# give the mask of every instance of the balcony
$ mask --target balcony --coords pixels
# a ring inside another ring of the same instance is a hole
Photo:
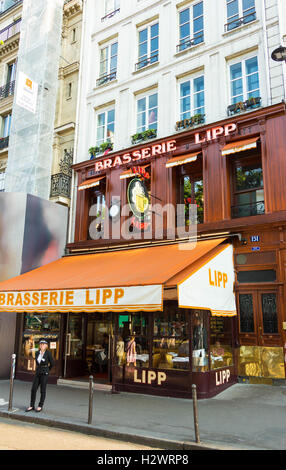
[[[105,22],[104,21],[111,18],[115,15],[120,12],[120,8],[117,9],[109,13],[103,17],[101,18],[101,22]]]
[[[259,202],[252,203],[242,204],[234,206],[231,207],[231,214],[232,218],[248,217],[251,216],[260,215],[265,213],[265,206],[264,201],[257,201]]]
[[[51,188],[50,197],[61,197],[70,198],[71,192],[71,176],[67,175],[63,173],[60,173],[52,175],[51,180]]]
[[[205,114],[198,113],[190,118],[191,119],[186,119],[179,121],[177,121],[175,127],[176,131],[179,131],[183,129],[187,129],[195,126],[198,125],[205,123]]]
[[[201,43],[204,41],[204,35],[202,32],[201,34],[191,39],[190,38],[186,38],[180,41],[180,42],[176,47],[177,54],[179,52],[181,52],[192,47]]]
[[[159,58],[158,51],[150,55],[150,57],[147,57],[141,60],[137,63],[135,65],[135,71],[141,70],[143,68],[147,66],[158,62],[158,56]]]
[[[14,95],[15,85],[15,81],[11,81],[13,82],[8,83],[0,88],[0,100]]]
[[[98,80],[97,78],[96,85],[97,87],[103,85],[116,79],[117,73],[115,70],[114,72],[110,73],[111,74],[101,76]]]
[[[6,42],[4,41],[6,41],[13,36],[20,32],[21,24],[22,19],[21,18],[16,21],[0,31],[0,41]]]
[[[247,14],[240,18],[236,19],[233,20],[225,24],[224,27],[225,32],[227,32],[237,28],[242,25],[247,24],[255,20],[256,20],[256,11],[254,11],[252,12]]]
[[[5,137],[0,138],[0,150],[2,150],[6,148],[8,148],[9,144],[9,136]]]
[[[230,116],[234,115],[241,112],[241,111],[245,111],[250,109],[254,109],[260,107],[261,107],[261,97],[251,97],[245,101],[243,101],[233,104],[229,105],[227,109],[227,115]]]

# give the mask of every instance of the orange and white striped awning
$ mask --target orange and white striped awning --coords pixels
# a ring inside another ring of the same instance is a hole
[[[259,139],[259,137],[254,137],[256,138],[247,139],[231,143],[224,146],[222,150],[222,155],[228,155],[248,150],[257,147],[257,143]]]
[[[130,169],[123,171],[120,175],[120,179],[126,179],[131,178],[137,176],[142,176],[140,172],[134,172],[131,167]],[[144,170],[151,165],[149,164],[141,167]]]
[[[91,188],[92,187],[99,186],[101,180],[105,178],[105,176],[101,176],[101,177],[94,178],[92,179],[88,179],[81,183],[78,188],[79,191]]]
[[[166,168],[168,168],[184,164],[192,162],[197,160],[198,155],[197,151],[196,153],[193,153],[180,156],[174,157],[167,161],[166,166]]]

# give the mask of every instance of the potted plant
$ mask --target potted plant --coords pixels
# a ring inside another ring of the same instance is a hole
[[[98,153],[100,152],[100,147],[98,146],[94,146],[96,147],[90,147],[89,149],[90,159],[91,159],[95,158]]]

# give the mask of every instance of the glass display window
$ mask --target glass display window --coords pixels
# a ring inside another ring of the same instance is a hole
[[[185,309],[178,309],[177,302],[169,301],[163,312],[154,313],[153,330],[153,367],[157,369],[172,369],[185,370],[189,369],[189,331],[187,314]]]
[[[138,312],[139,313],[129,314],[125,313],[118,316],[118,334],[116,338],[115,351],[116,364],[121,366],[123,365],[132,366],[140,368],[148,368],[150,364],[149,339],[149,320],[150,316],[148,313]]]
[[[234,363],[233,347],[232,326],[232,318],[216,317],[210,317],[210,356],[211,370],[219,369],[223,367],[232,366]]]
[[[192,368],[193,372],[207,372],[209,369],[209,349],[208,342],[209,320],[209,311],[205,310],[192,310],[191,325],[192,351]]]

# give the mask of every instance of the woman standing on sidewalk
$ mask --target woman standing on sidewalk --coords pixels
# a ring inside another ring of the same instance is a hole
[[[36,411],[41,412],[43,407],[46,395],[46,389],[50,370],[51,370],[54,364],[54,361],[51,353],[48,349],[48,343],[45,339],[41,339],[39,344],[40,348],[36,353],[35,357],[36,363],[36,370],[33,382],[31,393],[30,407],[26,408],[26,412],[34,410],[35,406],[36,395],[39,385],[41,388],[41,392],[40,401]]]

